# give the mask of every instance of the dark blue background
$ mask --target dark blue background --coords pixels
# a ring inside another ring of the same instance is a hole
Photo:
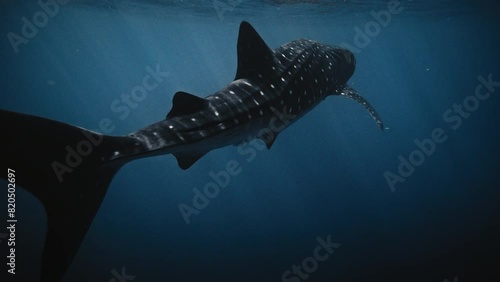
[[[458,277],[458,281],[486,281],[499,261],[499,125],[500,87],[454,131],[442,118],[444,112],[474,93],[480,75],[500,82],[498,8],[494,1],[402,1],[403,12],[393,16],[391,23],[356,55],[357,69],[350,82],[379,112],[388,129],[382,133],[360,105],[341,97],[330,97],[314,110],[280,135],[271,150],[258,151],[255,159],[248,163],[234,146],[211,152],[186,172],[179,169],[174,158],[170,155],[134,161],[119,171],[64,281],[110,281],[114,269],[136,276],[135,281],[281,281],[282,273],[312,254],[317,237],[330,237],[342,246],[311,275],[308,281],[437,281]],[[124,135],[162,119],[170,109],[173,93],[183,90],[203,97],[209,95],[233,79],[236,67],[236,42],[239,22],[249,20],[272,48],[292,40],[305,37],[327,44],[354,43],[355,26],[362,28],[373,19],[369,11],[387,9],[385,0],[366,4],[281,5],[271,2],[242,3],[219,18],[210,1],[200,1],[199,5],[162,1],[149,4],[122,4],[112,1],[102,4],[71,2],[62,8],[37,35],[15,53],[7,37],[8,32],[20,34],[22,17],[30,17],[41,8],[36,4],[10,1],[1,9],[0,108],[46,117],[95,130],[103,118],[111,119],[115,128],[112,135]],[[45,215],[41,203],[26,191],[17,189],[18,251],[17,280],[8,275],[4,281],[37,281],[45,229]],[[201,189],[210,179],[209,172],[223,170],[230,159],[238,161],[243,171],[186,226],[178,208],[179,203],[191,204],[194,187]],[[442,128],[449,137],[392,193],[384,177],[384,171],[397,172],[399,154],[406,158],[416,147],[413,140],[429,138],[434,128]],[[109,107],[113,101],[142,82],[147,67],[158,65],[170,75],[123,120]],[[3,278],[7,252],[4,240],[0,245]],[[6,190],[0,199],[6,203]]]

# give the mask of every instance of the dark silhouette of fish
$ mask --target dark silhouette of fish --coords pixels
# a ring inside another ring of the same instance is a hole
[[[211,150],[248,141],[249,136],[262,139],[270,149],[280,132],[330,95],[348,96],[364,106],[382,129],[384,128],[378,115],[368,102],[346,84],[356,68],[354,55],[348,50],[304,39],[292,41],[272,51],[249,23],[241,22],[237,47],[238,55],[238,66],[235,80],[212,95],[202,98],[183,92],[177,92],[173,98],[173,106],[166,119],[125,136],[108,136],[56,121],[24,114],[0,110],[0,130],[10,136],[2,141],[1,152],[4,169],[8,166],[15,170],[19,185],[34,194],[43,204],[47,213],[48,227],[42,261],[42,281],[51,282],[60,280],[69,266],[98,210],[115,173],[126,163],[135,159],[162,154],[174,154],[181,169],[186,169]]]

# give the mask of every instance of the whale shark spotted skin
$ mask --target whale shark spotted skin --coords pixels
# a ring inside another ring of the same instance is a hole
[[[11,135],[0,148],[0,155],[8,157],[2,159],[2,166],[14,169],[23,175],[15,182],[36,196],[46,208],[48,226],[42,260],[41,281],[58,281],[64,276],[100,206],[113,177],[122,166],[131,160],[161,154],[174,154],[181,169],[187,169],[209,151],[225,146],[242,144],[252,138],[261,138],[270,149],[279,133],[330,95],[345,96],[355,100],[365,107],[381,129],[384,129],[381,119],[370,104],[347,84],[355,69],[355,56],[348,50],[305,39],[296,40],[271,50],[260,36],[248,22],[241,22],[237,45],[238,65],[235,80],[212,95],[202,98],[183,92],[178,92],[174,95],[172,108],[165,119],[126,136],[108,136],[56,121],[29,115],[0,110],[0,130]],[[278,127],[274,134],[261,133]]]
[[[233,144],[237,145],[243,142],[263,128],[269,127],[274,116],[280,115],[291,120],[282,125],[287,126],[313,108],[330,95],[341,95],[349,97],[359,102],[366,108],[382,130],[384,129],[382,122],[372,106],[351,88],[345,84],[355,70],[355,57],[350,51],[334,46],[327,46],[312,40],[302,39],[285,44],[272,51],[248,22],[243,22],[240,27],[238,46],[238,70],[234,81],[212,95],[202,98],[183,92],[176,92],[173,101],[173,107],[165,120],[129,135],[137,139],[135,151],[116,152],[114,158],[136,154],[169,152],[175,155],[181,168],[187,169],[202,156],[213,149]],[[262,139],[270,149],[278,134],[271,134]],[[223,133],[227,135],[223,139],[211,144],[203,141]],[[195,146],[178,147],[196,143]]]

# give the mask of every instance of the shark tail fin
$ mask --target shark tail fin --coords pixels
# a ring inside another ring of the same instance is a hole
[[[87,130],[44,118],[0,110],[0,131],[6,133],[2,138],[2,144],[0,151],[3,169],[8,168],[14,171],[16,184],[32,193],[43,203],[46,211],[48,225],[42,259],[41,282],[61,280],[78,250],[80,245],[102,202],[115,173],[124,165],[125,161],[110,161],[113,153],[127,145],[129,137],[115,137],[103,135]],[[6,173],[1,173],[3,178],[7,177]]]
[[[366,110],[370,113],[371,116],[375,121],[381,130],[383,131],[385,128],[382,121],[380,117],[371,104],[364,98],[355,90],[348,86],[346,86],[340,90],[337,94],[348,97],[354,100],[364,106]]]

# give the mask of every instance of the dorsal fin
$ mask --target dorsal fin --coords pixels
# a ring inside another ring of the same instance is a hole
[[[167,119],[178,116],[190,114],[203,109],[208,106],[208,100],[196,96],[185,92],[177,92],[173,98],[173,105],[171,110],[166,117]]]
[[[237,47],[238,66],[235,80],[247,77],[248,76],[253,73],[261,73],[267,70],[269,70],[274,63],[274,55],[272,51],[252,26],[244,20],[240,25],[238,42]]]

